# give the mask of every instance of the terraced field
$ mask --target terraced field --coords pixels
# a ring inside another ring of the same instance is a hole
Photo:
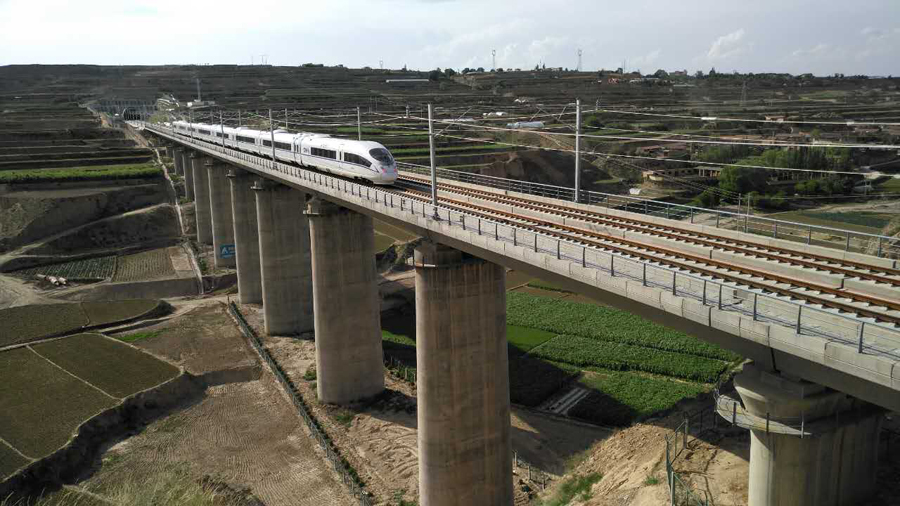
[[[175,376],[178,372],[177,368],[150,355],[97,334],[80,334],[63,339],[51,341],[33,346],[34,351],[66,370],[115,397],[123,398],[161,383]],[[104,366],[98,367],[98,363]]]
[[[31,346],[22,347],[0,352],[0,403],[3,407],[4,416],[0,417],[0,478],[6,476],[32,460],[42,458],[66,444],[82,423],[105,410],[115,406],[124,398],[167,381],[180,373],[177,368],[125,344],[98,334],[80,334]]]
[[[116,256],[106,256],[36,267],[16,271],[15,274],[21,277],[28,279],[32,278],[36,275],[41,274],[50,276],[63,277],[71,281],[78,280],[99,280],[108,279],[112,277],[116,270]]]
[[[9,308],[0,310],[0,347],[22,344],[42,339],[74,332],[89,326],[105,325],[142,316],[155,310],[163,311],[166,307],[160,301],[149,299],[138,299],[134,300],[32,305]]]
[[[0,384],[0,398],[5,412],[13,415],[0,417],[0,437],[22,453],[32,458],[43,457],[65,444],[78,426],[87,419],[116,404],[116,399],[56,366],[30,349],[26,347],[0,353],[0,370],[4,379]],[[104,366],[98,362],[94,362],[98,368]]]
[[[166,248],[157,249],[120,257],[116,266],[115,273],[113,280],[117,282],[124,281],[145,281],[165,278],[175,275],[175,271]]]

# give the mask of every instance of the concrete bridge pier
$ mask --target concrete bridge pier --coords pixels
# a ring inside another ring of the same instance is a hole
[[[197,241],[202,244],[212,245],[212,227],[210,209],[208,176],[206,166],[208,158],[201,155],[197,152],[191,153],[191,164],[193,176],[193,188],[195,200],[195,204],[194,208],[197,232]]]
[[[253,179],[249,172],[236,168],[232,168],[227,175],[231,184],[231,197],[237,277],[239,293],[239,299],[242,304],[262,303],[262,287],[260,267],[260,258],[258,224],[257,213],[254,194],[250,186]]]
[[[195,198],[194,194],[193,181],[192,158],[195,154],[190,150],[186,148],[182,152],[182,169],[184,178],[185,190],[185,195],[188,200],[193,201]]]
[[[313,330],[313,300],[310,252],[309,222],[303,214],[306,202],[306,193],[260,178],[252,188],[256,193],[262,297],[266,332],[271,335],[299,335]]]
[[[179,147],[174,147],[172,151],[172,156],[175,173],[177,175],[182,175],[184,171],[183,168],[183,159],[184,149]]]
[[[233,268],[236,264],[234,248],[234,230],[232,216],[232,199],[229,181],[226,175],[227,167],[224,163],[209,159],[206,164],[209,187],[213,246],[215,255],[215,264],[217,268]]]
[[[862,503],[875,492],[881,427],[883,419],[883,410],[826,387],[782,374],[763,370],[749,363],[733,382],[749,414],[757,419],[751,432],[749,506],[847,506]]]
[[[476,258],[466,257],[460,251],[431,243],[424,243],[415,250],[418,419],[419,485],[422,506],[513,505],[513,488],[506,318],[505,272],[503,267]]]
[[[379,394],[384,388],[384,373],[380,313],[374,251],[374,231],[372,218],[316,198],[309,202],[306,213],[310,222],[313,277],[313,292],[316,342],[317,392],[320,401],[335,404],[346,404]]]

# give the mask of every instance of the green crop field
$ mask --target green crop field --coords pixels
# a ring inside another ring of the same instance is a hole
[[[113,280],[117,282],[124,281],[138,281],[158,279],[173,276],[176,274],[166,247],[152,250],[146,251],[121,257],[117,263]]]
[[[0,171],[0,182],[9,184],[64,181],[113,180],[153,178],[162,177],[162,169],[150,163],[142,164],[117,165],[90,167],[76,167],[57,169],[43,169],[9,170]]]
[[[530,353],[535,356],[549,360],[566,363],[582,367],[600,367],[615,371],[631,370],[647,372],[708,383],[714,383],[727,366],[726,362],[698,356],[660,350],[575,336],[562,335],[555,337]]]
[[[0,440],[0,481],[3,481],[4,478],[30,462],[30,460],[24,458]]]
[[[133,300],[92,302],[84,302],[81,305],[92,326],[112,323],[136,317],[146,313],[152,310],[160,305],[160,301],[151,299],[137,299]]]
[[[730,362],[740,358],[735,354],[678,331],[672,330],[621,310],[591,304],[570,302],[563,300],[550,300],[544,297],[518,292],[507,292],[507,324],[538,329],[554,333],[590,338],[595,340],[626,344],[707,357]]]
[[[111,278],[115,272],[116,266],[116,256],[106,256],[82,260],[36,267],[15,271],[16,275],[26,278],[33,278],[35,275],[40,274],[66,278],[70,280],[101,280]]]
[[[593,391],[569,411],[569,415],[602,425],[617,426],[625,426],[636,420],[640,420],[661,411],[670,409],[682,399],[695,397],[705,391],[704,386],[694,383],[680,382],[629,372],[611,371],[592,369],[583,374],[579,383]]]
[[[123,398],[138,392],[158,385],[176,376],[179,372],[177,368],[148,354],[98,334],[81,334],[44,343],[34,346],[35,351],[70,372],[115,397]]]
[[[3,407],[3,414],[0,418],[0,437],[24,454],[33,458],[40,458],[54,451],[66,443],[80,424],[87,419],[115,405],[117,401],[53,365],[27,347],[0,352],[0,372],[3,378],[0,382],[0,403]],[[95,367],[101,367],[105,365],[95,361]]]
[[[514,346],[523,352],[527,352],[535,347],[541,345],[556,336],[552,333],[537,329],[508,325],[507,328],[507,338],[510,344]]]
[[[32,305],[15,307],[0,310],[0,347],[24,343],[51,336],[80,329],[89,322],[79,304],[54,304],[50,305]]]

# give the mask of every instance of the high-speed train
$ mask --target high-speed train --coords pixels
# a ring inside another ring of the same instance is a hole
[[[272,138],[274,137],[274,157],[278,160],[310,167],[347,177],[369,180],[378,185],[391,185],[397,180],[397,165],[391,154],[381,143],[335,138],[328,135],[304,132],[295,133],[284,130],[263,131],[242,127],[235,128],[219,125],[176,121],[171,124],[176,134],[269,157],[273,154]]]

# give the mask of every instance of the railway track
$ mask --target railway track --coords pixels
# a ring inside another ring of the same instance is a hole
[[[631,231],[645,233],[696,245],[710,247],[773,261],[871,281],[900,288],[900,270],[870,265],[860,262],[835,258],[742,240],[631,218],[615,217],[602,213],[577,209],[561,205],[536,201],[519,197],[514,197],[439,182],[438,188],[453,193],[474,197],[567,218],[572,218]],[[400,180],[408,180],[417,184],[430,186],[428,179],[405,175]]]
[[[611,235],[564,225],[528,216],[524,216],[476,204],[441,197],[440,203],[457,211],[530,230],[552,237],[632,257],[743,286],[757,289],[813,304],[891,324],[900,324],[900,317],[864,306],[880,307],[889,310],[900,311],[900,302],[833,288],[796,278],[784,276],[728,262],[706,258],[659,246],[621,238]],[[395,191],[399,196],[429,203],[431,194],[407,187]],[[829,298],[821,294],[829,295],[835,298]]]

